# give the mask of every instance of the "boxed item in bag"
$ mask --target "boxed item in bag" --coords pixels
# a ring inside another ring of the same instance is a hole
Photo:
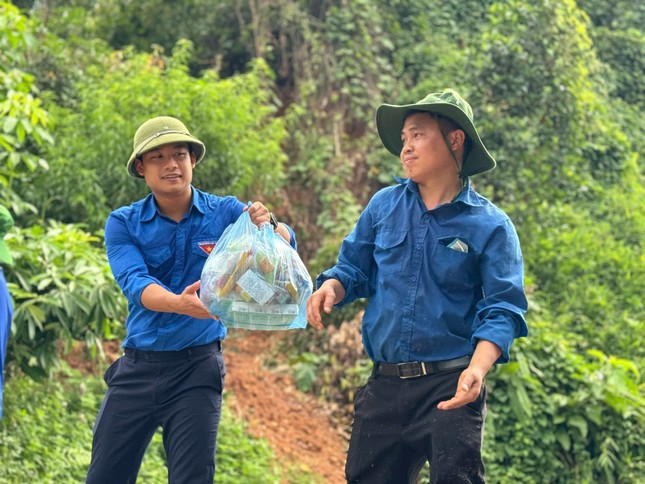
[[[235,223],[228,227],[209,256],[202,271],[201,280],[200,298],[212,314],[218,317],[226,327],[259,330],[295,329],[306,327],[306,302],[313,289],[311,278],[297,252],[267,223],[259,229],[251,222],[248,212],[244,212]]]

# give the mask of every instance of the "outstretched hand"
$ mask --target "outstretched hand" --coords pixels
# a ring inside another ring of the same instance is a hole
[[[480,394],[482,387],[484,375],[482,375],[480,371],[469,367],[462,372],[459,379],[457,389],[454,397],[449,400],[440,402],[437,407],[442,410],[448,410],[462,407],[463,406],[476,400]]]
[[[219,319],[215,316],[212,316],[200,299],[197,293],[200,287],[200,281],[198,281],[186,287],[179,296],[180,298],[181,314],[185,314],[195,318],[202,319],[208,318]]]

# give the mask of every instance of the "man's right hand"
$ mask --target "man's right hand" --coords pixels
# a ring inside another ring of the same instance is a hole
[[[311,295],[307,302],[307,321],[315,328],[320,330],[323,329],[322,318],[322,311],[328,314],[332,311],[334,305],[341,301],[345,295],[345,289],[339,281],[335,279],[328,279],[322,284],[320,288]]]
[[[150,310],[160,312],[168,312],[187,315],[199,319],[204,319],[208,318],[219,319],[210,314],[207,308],[201,301],[197,292],[200,287],[200,280],[196,282],[188,286],[178,295],[169,291],[157,284],[149,284],[143,291],[141,295],[141,302],[143,306]]]
[[[185,314],[193,317],[199,319],[211,318],[218,319],[216,316],[211,315],[207,308],[201,301],[197,292],[200,287],[200,281],[197,281],[184,289],[180,295],[181,307],[182,307],[181,314]]]

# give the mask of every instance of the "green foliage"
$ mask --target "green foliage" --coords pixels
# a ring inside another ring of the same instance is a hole
[[[57,374],[57,378],[39,383],[25,377],[9,379],[4,390],[4,416],[0,423],[0,481],[8,483],[36,482],[41,483],[82,482],[85,478],[91,455],[93,422],[99,410],[105,390],[104,382],[97,376],[82,375],[77,371],[64,367],[62,372]],[[244,482],[271,484],[283,481],[282,477],[295,471],[279,467],[267,442],[250,438],[246,431],[246,424],[233,416],[225,402],[218,434],[217,471],[215,482],[225,484]],[[155,434],[145,456],[137,479],[142,482],[156,483],[168,481],[161,431]],[[288,482],[315,482],[315,476],[300,472],[300,476]]]
[[[532,318],[530,339],[519,343],[512,362],[489,376],[493,391],[487,441],[490,478],[496,482],[642,482],[642,400],[633,384],[641,379],[632,369],[642,367],[644,206],[643,167],[645,128],[642,122],[644,73],[642,68],[644,9],[642,2],[592,0],[480,1],[476,0],[276,1],[192,0],[179,4],[162,0],[50,0],[46,2],[14,2],[32,8],[29,19],[7,3],[0,6],[0,162],[0,199],[11,204],[20,226],[41,225],[46,217],[99,229],[110,209],[142,197],[147,188],[124,173],[135,128],[153,114],[180,116],[207,145],[207,157],[194,173],[198,187],[251,199],[262,194],[298,232],[299,249],[313,276],[334,264],[338,249],[371,194],[401,172],[399,161],[384,150],[374,130],[373,113],[379,103],[415,102],[428,92],[452,86],[472,103],[479,132],[498,162],[498,169],[474,179],[478,189],[508,211],[516,225],[523,245]],[[369,371],[369,362],[357,351],[347,360],[308,334],[300,356],[292,359],[299,384],[346,405]],[[41,355],[38,324],[47,315],[63,320],[62,292],[87,297],[86,282],[32,289],[48,277],[38,261],[8,272],[16,292],[24,291],[15,275],[27,270],[31,297],[17,300],[21,355]],[[102,325],[85,311],[67,303],[74,314],[85,314],[89,334],[70,319],[48,334],[85,338]],[[328,322],[337,326],[365,306],[363,301],[335,312]],[[56,258],[51,269],[60,280],[76,258]],[[151,472],[159,472],[164,455],[151,451]],[[118,288],[105,286],[114,302],[120,299]],[[104,259],[97,279],[108,284]],[[34,255],[44,251],[31,239]],[[50,351],[54,341],[47,339],[43,347]],[[25,332],[31,319],[34,337]],[[22,234],[12,246],[18,253]],[[72,226],[70,240],[79,234]]]
[[[613,92],[619,97],[642,110],[645,106],[645,35],[643,31],[635,28],[615,30],[604,27],[592,31],[594,42],[599,58],[610,66],[614,85]]]
[[[645,306],[641,298],[645,291],[645,259],[643,248],[645,237],[645,218],[642,210],[634,210],[645,198],[645,189],[639,181],[637,167],[632,166],[624,178],[631,180],[630,184],[603,190],[597,189],[596,198],[609,201],[609,204],[567,205],[558,203],[541,207],[544,222],[531,233],[526,233],[524,239],[524,251],[531,255],[526,268],[536,277],[541,305],[548,307],[559,316],[555,325],[567,328],[568,333],[577,335],[578,346],[583,349],[594,348],[642,363],[645,355],[639,336],[645,329]]]
[[[104,386],[99,378],[85,378],[74,372],[61,375],[64,381],[50,380],[38,383],[28,378],[12,378],[7,381],[4,390],[3,418],[0,422],[0,460],[4,463],[0,468],[0,481],[8,483],[32,482],[47,483],[72,482],[83,482],[85,477],[91,454],[92,424],[101,402]]]
[[[626,360],[606,356],[597,350],[578,355],[571,346],[550,332],[550,326],[534,320],[531,339],[518,341],[513,352],[513,362],[503,365],[489,375],[489,411],[484,449],[488,475],[493,482],[509,483],[514,482],[536,483],[549,482],[613,482],[638,483],[645,475],[644,456],[645,401],[637,386],[640,376],[635,366]]]
[[[596,26],[610,28],[617,31],[632,28],[642,29],[645,22],[645,7],[641,2],[633,3],[628,0],[615,0],[612,2],[607,2],[603,0],[577,0],[578,6],[587,13]]]
[[[467,79],[467,46],[476,39],[475,34],[484,27],[490,1],[426,0],[415,2],[399,1],[391,2],[391,6],[385,10],[388,16],[385,21],[391,25],[388,29],[394,45],[392,52],[392,63],[399,81],[394,87],[394,92],[385,91],[385,103],[406,103],[415,102],[431,92],[437,91],[449,86],[460,90],[466,86]]]
[[[216,483],[236,484],[242,481],[264,483],[268,484],[279,481],[279,476],[283,471],[275,459],[273,452],[265,440],[251,440],[247,434],[246,425],[243,421],[233,418],[225,402],[223,408],[222,422],[218,431]]]
[[[48,163],[39,155],[42,148],[53,141],[48,128],[49,124],[48,114],[44,109],[33,77],[25,69],[29,63],[26,53],[33,40],[33,24],[12,5],[4,2],[0,2],[0,199],[4,204],[9,205],[16,214],[37,210],[34,206],[26,203],[15,193],[20,186],[28,181],[27,175],[38,170],[46,170]]]
[[[475,69],[473,77],[486,88],[475,87],[470,103],[477,107],[478,125],[487,145],[497,160],[499,168],[483,177],[494,187],[495,198],[503,200],[514,209],[512,215],[526,216],[533,211],[533,201],[543,199],[572,199],[589,189],[592,184],[589,161],[581,152],[606,131],[603,127],[607,121],[593,81],[600,69],[586,27],[587,21],[583,12],[577,9],[573,1],[557,2],[544,0],[530,4],[516,1],[495,3],[490,7],[489,24],[482,30],[481,49],[471,53]]]
[[[338,116],[343,116],[345,112],[353,114],[350,119],[344,118],[346,124],[349,120],[366,122],[373,117],[373,95],[390,90],[393,86],[392,68],[387,60],[393,45],[381,22],[375,21],[379,16],[379,5],[368,0],[356,0],[338,5],[331,6],[327,12],[325,22],[325,46],[333,52],[333,56],[328,56],[329,68],[325,71],[333,85],[331,103],[339,103]],[[352,128],[347,126],[346,131],[353,132]]]
[[[293,374],[296,385],[301,392],[310,392],[318,378],[320,368],[325,365],[329,364],[330,355],[307,352],[299,355],[289,361],[289,366],[293,367]]]
[[[101,340],[123,335],[123,324],[127,310],[125,302],[112,276],[99,238],[86,233],[79,226],[63,225],[52,220],[47,227],[35,226],[12,233],[8,242],[14,258],[14,266],[5,270],[11,293],[15,303],[15,309],[8,349],[8,361],[18,366],[26,373],[32,376],[48,376],[58,364],[57,342],[62,341],[66,346],[77,340],[82,340],[95,351],[101,348]]]

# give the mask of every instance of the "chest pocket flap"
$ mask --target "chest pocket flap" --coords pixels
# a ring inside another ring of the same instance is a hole
[[[409,255],[406,250],[406,243],[407,232],[400,230],[381,230],[376,234],[375,243],[374,257],[377,264],[379,273],[385,275],[400,272],[404,266],[406,260]]]

